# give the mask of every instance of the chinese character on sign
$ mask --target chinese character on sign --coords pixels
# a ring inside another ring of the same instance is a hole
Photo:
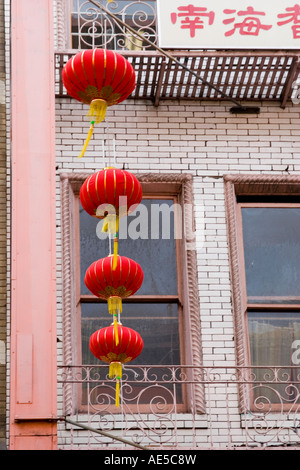
[[[278,14],[278,18],[285,18],[285,21],[281,21],[277,22],[278,26],[284,25],[291,22],[293,23],[292,28],[291,26],[293,33],[293,38],[296,39],[300,38],[300,5],[295,3],[294,7],[284,9],[288,12],[286,13]]]
[[[231,14],[229,15],[237,14],[237,16],[243,16],[245,17],[242,22],[235,22],[236,18],[234,17],[226,19],[222,22],[225,24],[230,24],[234,23],[233,28],[225,33],[225,36],[230,36],[234,34],[235,30],[239,29],[240,35],[247,35],[258,36],[261,29],[268,30],[272,28],[272,25],[266,25],[262,24],[260,20],[257,16],[265,16],[265,12],[254,11],[253,7],[248,6],[246,11],[239,11],[236,13],[236,10],[226,9],[224,11],[225,14]]]
[[[177,17],[181,18],[181,24],[180,29],[190,29],[190,37],[195,37],[196,29],[204,29],[204,22],[202,17],[208,17],[208,24],[212,26],[214,19],[215,15],[213,11],[208,12],[207,8],[197,7],[190,4],[186,6],[178,7],[178,13],[171,13],[171,20],[174,25],[177,21]]]

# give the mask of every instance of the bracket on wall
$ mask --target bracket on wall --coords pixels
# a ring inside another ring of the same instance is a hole
[[[260,112],[260,108],[258,107],[249,107],[245,106],[241,107],[239,106],[234,107],[230,108],[230,113],[235,114],[259,114]]]

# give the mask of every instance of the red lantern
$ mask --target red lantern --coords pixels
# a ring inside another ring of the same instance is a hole
[[[118,323],[118,335],[120,339],[119,343],[116,345],[115,336],[115,328],[111,326],[98,330],[91,335],[89,345],[90,350],[95,357],[109,364],[109,377],[111,378],[115,377],[117,381],[116,396],[116,406],[119,406],[119,382],[122,377],[122,365],[131,361],[141,354],[143,347],[143,341],[140,335],[133,329],[125,327]]]
[[[122,56],[114,51],[102,49],[93,49],[80,52],[68,60],[62,71],[62,79],[65,87],[69,95],[82,103],[90,105],[90,109],[88,115],[91,116],[91,127],[84,147],[80,157],[83,155],[93,132],[94,124],[102,121],[105,117],[107,107],[122,102],[131,94],[135,87],[136,83],[134,70],[130,63]]]
[[[114,236],[114,270],[116,267],[116,259],[118,248],[118,240],[117,235],[119,224],[119,217],[126,215],[134,210],[135,207],[141,202],[142,196],[142,189],[140,184],[136,177],[131,173],[121,169],[111,168],[106,168],[88,177],[81,187],[80,192],[80,199],[82,206],[87,213],[97,218],[101,219],[106,217],[106,222],[103,226],[103,231],[110,231]]]
[[[86,272],[84,281],[88,289],[97,297],[107,300],[109,312],[115,315],[118,310],[121,314],[122,308],[122,299],[133,295],[141,287],[143,280],[143,273],[142,269],[138,263],[131,259],[123,256],[118,255],[116,269],[113,269],[113,257],[111,256],[97,260],[90,265]]]
[[[139,204],[142,199],[142,190],[141,185],[135,176],[131,173],[125,170],[113,168],[105,168],[105,169],[93,174],[87,178],[81,187],[80,192],[80,199],[83,209],[92,216],[102,219],[114,208],[116,216],[126,215],[134,210],[134,206]],[[96,210],[101,206],[101,212]]]

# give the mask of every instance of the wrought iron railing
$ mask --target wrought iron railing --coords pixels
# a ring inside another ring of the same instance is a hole
[[[85,49],[99,47],[116,50],[146,50],[152,47],[148,44],[139,37],[135,37],[129,32],[112,17],[104,12],[92,2],[81,0],[74,0],[71,15],[71,49]],[[108,11],[123,22],[127,24],[145,38],[149,39],[153,43],[157,43],[156,10],[156,0],[147,1],[141,0],[129,1],[131,0],[116,0],[111,3],[107,3],[106,0],[96,2],[104,5]]]
[[[300,447],[300,368],[295,366],[291,367],[257,367],[253,369],[243,367],[195,368],[191,366],[125,366],[121,383],[119,408],[115,408],[115,382],[108,377],[108,366],[70,366],[60,367],[58,380],[64,400],[63,416],[67,416],[76,426],[69,424],[59,424],[59,441],[62,448],[67,436],[69,444],[76,448],[120,448],[119,438],[132,443],[152,449],[193,449],[279,447]],[[205,401],[201,412],[195,401],[195,387],[203,387]],[[107,433],[108,437],[97,434],[92,430]],[[123,447],[130,448],[130,444],[121,443]]]

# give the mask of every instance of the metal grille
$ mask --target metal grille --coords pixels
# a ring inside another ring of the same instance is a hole
[[[71,13],[71,27],[72,49],[82,49],[100,47],[117,50],[144,50],[152,47],[137,38],[133,38],[129,33],[112,18],[108,15],[102,13],[102,11],[89,1],[79,0],[73,0],[73,9]],[[149,1],[137,0],[133,1],[123,0],[117,0],[108,5],[106,1],[102,4],[116,16],[152,42],[157,43],[156,22],[156,0]]]
[[[238,100],[252,100],[257,101],[266,100],[279,101],[284,106],[291,98],[293,91],[292,86],[300,71],[298,59],[295,55],[240,55],[225,53],[216,55],[191,52],[187,54],[177,53],[174,57],[207,81],[215,86],[228,96]],[[139,99],[151,99],[157,106],[160,100],[180,99],[189,100],[214,100],[225,99],[220,94],[174,62],[155,52],[134,52],[126,51],[122,53],[134,67],[137,79],[137,85],[130,98]],[[62,83],[61,74],[63,66],[73,54],[69,53],[57,53],[55,62],[56,66],[56,96],[61,97],[67,96]]]
[[[108,366],[66,366],[59,369],[59,383],[62,387],[65,400],[65,415],[79,425],[60,425],[59,438],[63,443],[66,434],[71,442],[65,447],[110,449],[124,447],[131,448],[130,444],[120,444],[118,438],[152,449],[213,449],[294,447],[300,448],[300,383],[299,366],[276,367],[236,368],[232,367],[198,368],[190,366],[150,366],[136,367],[131,365],[124,368],[121,386],[121,403],[119,409],[114,406],[115,385],[113,380],[108,378]],[[193,393],[194,387],[200,384],[204,387],[206,404],[202,414],[195,412]],[[240,404],[240,391],[242,387],[247,398],[244,405]],[[108,437],[99,436],[93,430],[110,433]],[[81,409],[80,397],[84,397],[85,410]],[[185,402],[185,409],[180,407],[180,402]],[[84,430],[79,426],[89,426]]]

